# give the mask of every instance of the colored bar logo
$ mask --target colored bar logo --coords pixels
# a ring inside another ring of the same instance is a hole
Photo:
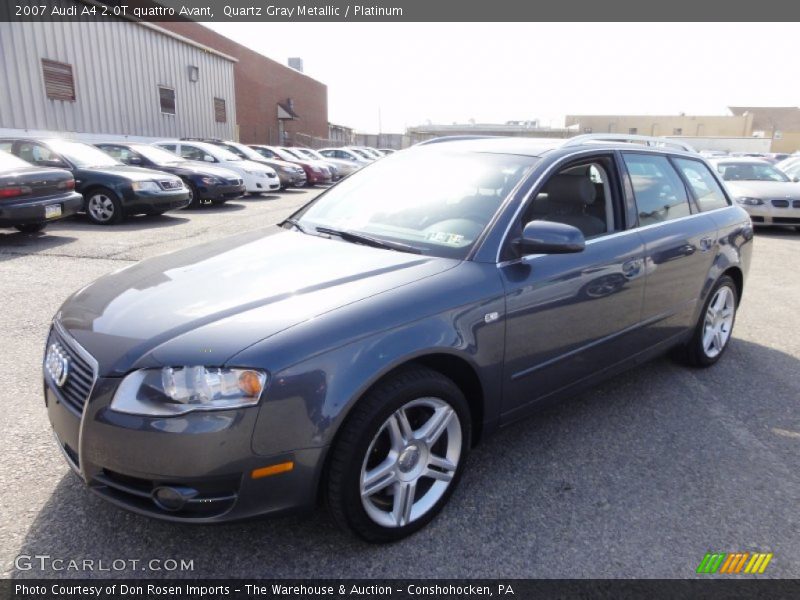
[[[707,553],[696,570],[697,574],[712,574],[716,573],[725,574],[737,574],[741,573],[750,574],[762,574],[773,557],[773,553],[755,553]]]

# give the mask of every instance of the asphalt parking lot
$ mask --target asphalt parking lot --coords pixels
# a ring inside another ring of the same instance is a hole
[[[688,370],[663,357],[488,439],[472,453],[462,483],[439,518],[415,536],[390,546],[370,546],[339,531],[324,513],[214,526],[170,525],[126,512],[92,495],[68,469],[51,436],[41,394],[40,360],[50,318],[67,295],[103,274],[151,256],[214,238],[271,226],[318,192],[311,190],[233,201],[227,206],[131,219],[119,227],[102,228],[77,219],[54,224],[40,237],[0,229],[0,400],[2,404],[0,555],[4,577],[78,577],[92,573],[14,568],[19,555],[95,561],[169,559],[192,560],[194,570],[169,573],[132,569],[93,573],[97,576],[256,577],[692,577],[705,552],[761,551],[775,554],[764,576],[796,577],[800,571],[800,314],[796,307],[800,293],[800,234],[793,231],[757,231],[753,264],[731,346],[722,361],[709,371]]]

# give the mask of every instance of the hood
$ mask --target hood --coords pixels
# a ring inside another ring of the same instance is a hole
[[[123,165],[116,165],[104,167],[84,167],[77,170],[90,173],[96,173],[119,177],[132,181],[158,180],[165,178],[165,172],[141,167]]]
[[[758,181],[725,181],[726,185],[730,192],[736,197],[753,197],[763,199],[800,199],[800,183],[794,182]]]
[[[275,173],[273,168],[265,164],[247,159],[243,159],[241,162],[237,163],[240,168],[245,169],[249,171],[264,172],[269,173]]]
[[[210,175],[227,179],[240,179],[240,175],[234,171],[222,167],[212,166],[206,163],[197,161],[188,161],[177,164],[174,168],[176,172],[190,173],[200,175]]]
[[[61,308],[56,319],[89,352],[98,359],[102,375],[121,375],[132,369],[169,364],[194,364],[221,365],[244,348],[304,321],[319,317],[343,306],[444,271],[460,261],[383,250],[272,227],[150,259],[108,275],[75,293]]]

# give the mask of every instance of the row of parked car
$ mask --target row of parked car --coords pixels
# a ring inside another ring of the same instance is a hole
[[[138,214],[158,215],[167,211],[210,204],[219,204],[244,195],[278,191],[283,189],[335,182],[384,155],[378,150],[358,147],[328,148],[318,151],[306,148],[243,144],[224,140],[191,138],[161,141],[150,144],[126,141],[91,144],[64,139],[4,138],[0,140],[0,227],[13,227],[28,233],[42,231],[48,223],[83,212],[92,223],[104,225],[119,223],[127,216]]]

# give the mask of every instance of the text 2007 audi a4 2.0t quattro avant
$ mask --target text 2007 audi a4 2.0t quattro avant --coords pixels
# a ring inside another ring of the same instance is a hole
[[[720,358],[729,343],[751,256],[752,227],[748,215],[731,201],[718,177],[697,154],[660,145],[579,138],[568,140],[477,139],[421,145],[375,162],[324,192],[281,225],[154,258],[106,276],[70,297],[55,315],[46,346],[44,373],[48,415],[67,461],[95,493],[133,511],[174,521],[214,522],[313,506],[321,497],[339,524],[372,541],[389,541],[410,534],[430,521],[453,493],[471,447],[486,435],[552,401],[672,348],[693,366],[710,366]],[[413,187],[394,185],[410,173],[417,174]]]

